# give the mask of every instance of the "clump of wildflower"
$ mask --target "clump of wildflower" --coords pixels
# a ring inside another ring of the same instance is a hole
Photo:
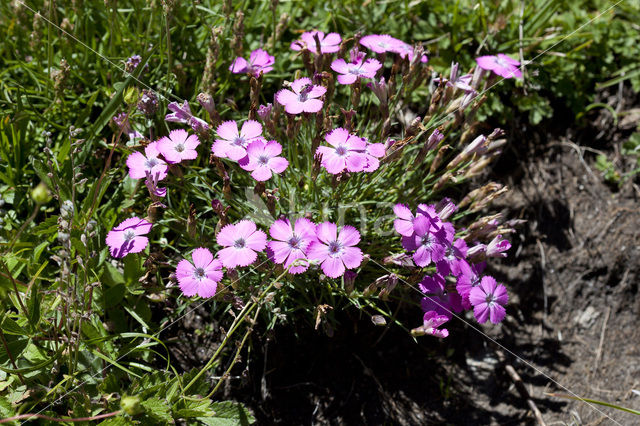
[[[226,121],[220,124],[216,130],[217,134],[220,139],[216,139],[212,147],[212,151],[215,156],[222,158],[228,158],[232,160],[237,161],[246,157],[247,153],[246,149],[252,142],[265,140],[262,136],[262,125],[258,122],[254,120],[248,120],[244,122],[240,131],[238,131],[238,124],[234,121]]]
[[[238,266],[247,266],[253,263],[257,258],[257,252],[262,252],[265,248],[267,243],[266,238],[266,234],[262,231],[257,229],[255,223],[249,220],[242,220],[235,224],[230,224],[223,227],[217,236],[217,243],[225,248],[219,251],[218,255],[223,265],[227,268],[234,268]]]
[[[416,265],[420,267],[426,267],[432,262],[439,262],[444,258],[447,244],[448,246],[447,235],[444,228],[438,226],[437,222],[424,215],[418,215],[413,222],[413,234],[410,236],[403,236],[402,240],[402,244],[405,249],[409,251],[414,251],[413,258]]]
[[[520,62],[504,54],[498,54],[496,55],[489,55],[476,58],[476,61],[479,67],[485,70],[493,71],[496,74],[505,78],[522,78],[522,73],[519,68]]]
[[[138,253],[145,249],[148,244],[148,238],[143,236],[150,232],[152,224],[145,220],[137,217],[133,217],[125,220],[115,227],[107,234],[106,243],[109,247],[111,255],[117,258],[121,258],[130,253]]]
[[[151,90],[143,89],[141,98],[138,102],[137,107],[147,118],[152,117],[156,112],[158,108],[158,98],[156,94]]]
[[[287,113],[292,114],[298,114],[302,112],[315,113],[321,110],[324,102],[319,98],[325,94],[327,90],[324,86],[313,85],[311,79],[305,77],[295,80],[290,86],[291,90],[286,89],[282,89],[276,93],[276,98],[277,102],[284,106]]]
[[[229,71],[235,74],[244,73],[249,73],[257,78],[261,73],[265,74],[273,70],[273,65],[275,62],[275,57],[268,54],[267,50],[257,49],[252,51],[248,61],[241,57],[236,58],[229,68]]]
[[[276,263],[283,264],[285,268],[289,268],[289,273],[296,274],[306,271],[309,267],[308,263],[294,266],[290,266],[298,259],[306,259],[309,247],[313,242],[317,242],[316,231],[316,225],[308,219],[304,218],[298,218],[293,227],[288,219],[280,219],[275,221],[270,228],[269,233],[273,240],[268,243],[268,250],[270,257]]]
[[[165,136],[158,141],[158,149],[169,163],[173,164],[178,163],[184,160],[192,160],[197,158],[197,154],[196,147],[201,143],[196,135],[189,135],[187,131],[181,129],[177,129],[170,132],[169,136]]]
[[[489,276],[484,276],[479,285],[471,289],[469,296],[469,300],[474,309],[474,315],[479,323],[484,323],[489,319],[492,323],[496,324],[502,321],[506,314],[504,306],[508,301],[508,295],[506,289],[502,284],[498,284],[494,278]]]
[[[360,234],[354,227],[347,225],[343,226],[338,235],[337,225],[330,222],[325,222],[317,226],[317,242],[313,242],[309,248],[308,255],[309,259],[320,262],[324,274],[332,278],[336,278],[342,276],[346,269],[353,269],[358,267],[362,263],[363,257],[362,251],[356,246],[360,241]]]
[[[421,306],[425,312],[434,311],[439,315],[445,316],[451,320],[453,313],[461,312],[462,308],[460,295],[456,292],[451,292],[446,290],[446,281],[443,275],[435,274],[432,276],[426,275],[419,285],[420,290],[426,295],[421,302]]]
[[[288,161],[284,158],[279,156],[282,151],[282,146],[274,140],[267,142],[261,140],[257,140],[248,145],[246,152],[246,157],[239,161],[239,165],[244,169],[252,172],[251,175],[256,181],[265,181],[270,179],[273,173],[281,174],[288,166]]]
[[[167,163],[159,157],[161,153],[158,147],[158,142],[151,142],[145,149],[145,154],[138,152],[134,152],[127,157],[126,163],[129,168],[129,177],[133,179],[139,179],[147,177],[147,173],[153,176],[157,176],[157,180],[163,180],[167,175]]]
[[[197,295],[201,297],[206,298],[214,296],[217,289],[217,285],[223,276],[222,265],[220,261],[214,258],[213,254],[207,249],[202,247],[194,250],[192,254],[193,263],[186,259],[181,260],[178,264],[176,270],[176,277],[178,280],[179,286],[185,296],[192,296]]]
[[[135,54],[130,57],[129,57],[125,63],[125,68],[126,72],[130,73],[134,71],[138,66],[141,62],[142,59],[140,55]]]
[[[340,84],[349,85],[361,78],[374,78],[377,72],[383,65],[376,59],[370,58],[365,60],[364,55],[359,52],[352,52],[351,57],[351,61],[347,63],[344,59],[336,59],[331,64],[331,69],[340,74],[337,79]]]
[[[326,53],[334,53],[339,51],[342,40],[341,36],[336,33],[329,33],[325,35],[325,33],[321,31],[314,31],[316,30],[303,33],[299,39],[291,43],[291,49],[298,51],[306,49],[315,54]],[[317,36],[320,42],[320,52],[318,52],[315,36]]]

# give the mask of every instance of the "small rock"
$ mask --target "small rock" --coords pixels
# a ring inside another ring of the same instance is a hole
[[[574,320],[577,324],[583,328],[590,328],[598,317],[600,316],[600,312],[596,311],[592,306],[588,306],[585,310],[577,315]]]

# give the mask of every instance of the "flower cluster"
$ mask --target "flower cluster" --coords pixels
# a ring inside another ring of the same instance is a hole
[[[448,331],[437,328],[452,318],[454,314],[473,307],[475,317],[481,324],[489,320],[493,323],[499,323],[505,316],[504,306],[508,300],[506,289],[491,276],[481,276],[485,266],[484,262],[473,263],[473,259],[482,251],[487,256],[502,256],[510,246],[508,241],[500,239],[501,249],[488,254],[486,246],[480,243],[470,249],[464,239],[456,237],[456,233],[453,223],[445,221],[457,208],[449,200],[437,205],[419,204],[415,214],[404,204],[397,204],[394,208],[395,217],[394,228],[402,237],[402,246],[411,256],[416,267],[425,268],[435,264],[435,273],[425,275],[418,287],[425,295],[421,304],[424,311],[424,325],[416,330],[417,334],[429,334],[439,337],[446,337]]]

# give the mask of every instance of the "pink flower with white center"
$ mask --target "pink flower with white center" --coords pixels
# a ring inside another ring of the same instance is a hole
[[[311,79],[305,77],[295,80],[290,86],[291,90],[286,89],[282,89],[275,94],[276,101],[285,107],[285,111],[290,114],[298,114],[302,112],[311,113],[315,113],[321,110],[324,102],[319,98],[325,94],[327,89],[322,86],[313,85]]]
[[[367,160],[367,164],[363,171],[368,172],[372,172],[378,169],[380,164],[379,158],[384,157],[386,153],[385,149],[384,144],[380,143],[367,143],[364,153]]]
[[[485,261],[474,265],[470,265],[466,262],[460,263],[461,269],[461,273],[456,284],[456,290],[462,299],[462,305],[464,309],[471,309],[471,304],[469,300],[469,296],[471,289],[479,285],[482,277],[481,275],[486,265]]]
[[[508,301],[508,295],[506,289],[502,284],[498,284],[494,278],[486,275],[482,279],[479,286],[472,288],[469,295],[469,300],[474,308],[474,315],[479,323],[484,323],[489,319],[492,323],[496,324],[502,321],[506,315],[506,311],[504,307]]]
[[[489,55],[476,58],[476,61],[479,67],[485,70],[489,70],[505,78],[514,78],[512,77],[521,78],[523,74],[519,68],[520,62],[503,54],[499,54],[497,55]]]
[[[223,278],[222,266],[221,262],[215,258],[208,249],[200,247],[194,250],[192,254],[193,263],[186,259],[181,260],[178,264],[176,270],[176,276],[178,280],[179,286],[185,296],[192,296],[197,295],[204,298],[208,298],[214,296],[216,292],[218,282]]]
[[[282,146],[274,140],[270,141],[266,143],[260,140],[250,143],[246,150],[246,158],[239,160],[239,164],[244,170],[251,171],[251,176],[258,181],[265,181],[270,179],[273,173],[282,173],[288,166],[288,162],[284,157],[280,157],[282,150]]]
[[[317,242],[316,231],[316,225],[308,219],[304,218],[298,218],[293,227],[288,219],[280,219],[274,222],[269,230],[270,236],[274,239],[268,243],[268,252],[275,263],[280,264],[284,264],[285,269],[289,267],[298,259],[306,259],[309,247],[313,242]],[[308,269],[308,262],[298,266],[293,266],[289,269],[289,273],[294,274],[302,273]]]
[[[374,78],[377,72],[383,65],[378,60],[371,58],[365,61],[363,56],[355,57],[355,61],[347,62],[343,59],[337,59],[332,62],[331,69],[340,74],[337,79],[340,84],[349,85],[361,78]]]
[[[217,134],[220,139],[216,139],[212,147],[212,151],[215,156],[222,158],[228,158],[235,161],[242,159],[247,155],[246,149],[251,142],[258,141],[264,141],[262,134],[262,125],[258,122],[254,120],[248,120],[244,122],[240,131],[238,131],[238,124],[234,121],[226,121],[220,124],[216,130]]]
[[[445,276],[451,273],[455,276],[459,276],[462,273],[460,264],[465,261],[467,250],[467,243],[462,239],[458,239],[447,247],[443,258],[436,262],[437,272]]]
[[[164,160],[158,158],[160,154],[158,147],[158,142],[151,142],[145,149],[145,154],[138,152],[134,152],[127,157],[126,163],[129,169],[129,177],[133,179],[139,179],[147,177],[147,173],[149,173],[153,176],[157,176],[157,181],[163,180],[167,175],[167,169],[168,167]]]
[[[109,247],[111,255],[117,258],[121,258],[130,253],[138,253],[145,249],[148,244],[148,238],[143,236],[150,232],[152,224],[145,220],[137,217],[133,217],[125,220],[115,227],[107,234],[106,243]]]
[[[186,130],[178,129],[171,131],[168,137],[166,136],[162,138],[158,141],[158,149],[166,159],[168,163],[172,164],[179,163],[184,160],[192,160],[197,158],[197,153],[196,149],[200,142],[196,135],[189,135]]]
[[[317,31],[313,30],[302,34],[299,40],[292,42],[290,48],[296,51],[299,51],[306,48],[307,49],[315,54],[322,53],[334,53],[339,51],[342,40],[340,35],[336,33],[329,33],[325,35],[325,33],[321,31]],[[314,35],[318,36],[320,43],[320,52],[317,51],[317,46]]]
[[[367,144],[366,140],[350,133],[345,128],[336,128],[326,135],[324,140],[332,146],[321,146],[317,148],[316,154],[322,154],[321,165],[331,174],[338,174],[345,170],[352,172],[356,172],[363,171],[367,164],[367,157],[364,152],[366,148]]]
[[[257,78],[261,73],[265,74],[273,69],[273,65],[275,61],[274,56],[269,55],[268,52],[262,49],[257,49],[251,52],[250,57],[248,61],[241,57],[236,58],[229,68],[229,71],[236,74],[243,73],[250,73]]]
[[[365,36],[360,39],[360,44],[377,53],[394,52],[398,51],[400,47],[403,42],[386,34],[380,35],[374,34]]]
[[[414,235],[408,237],[403,235],[402,240],[402,244],[405,249],[409,251],[415,251],[413,255],[413,259],[416,265],[423,268],[433,262],[438,262],[444,257],[447,243],[445,230],[441,228],[437,228],[435,223],[431,219],[426,216],[418,214],[413,222]]]
[[[435,311],[428,311],[424,313],[423,320],[423,325],[417,328],[411,330],[411,335],[416,336],[431,335],[435,337],[442,338],[446,338],[449,334],[448,329],[440,329],[438,328],[449,320],[446,316],[440,315]]]
[[[242,220],[235,224],[229,224],[223,227],[217,236],[217,243],[225,248],[219,251],[218,255],[223,265],[227,268],[234,268],[238,266],[247,266],[253,263],[257,258],[257,252],[261,252],[265,249],[267,242],[266,234],[262,231],[257,229],[255,223],[249,220]]]
[[[432,276],[427,275],[419,284],[420,289],[427,297],[423,298],[421,302],[422,309],[426,312],[434,310],[437,314],[445,316],[451,320],[453,313],[461,312],[462,309],[460,296],[454,291],[446,291],[446,279],[438,273]]]
[[[343,226],[338,235],[337,225],[330,222],[325,222],[317,226],[317,242],[312,242],[307,253],[309,259],[320,262],[324,274],[332,278],[336,278],[342,276],[346,269],[353,269],[358,267],[362,263],[363,257],[362,251],[356,246],[360,241],[360,234],[354,227],[347,225]]]

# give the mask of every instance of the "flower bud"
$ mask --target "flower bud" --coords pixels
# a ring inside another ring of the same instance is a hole
[[[120,405],[123,411],[127,414],[133,416],[140,414],[144,412],[144,408],[140,405],[141,399],[137,396],[123,396],[120,401]]]
[[[36,187],[32,189],[31,194],[32,199],[38,204],[45,204],[50,201],[52,197],[50,192],[46,184],[41,181]]]
[[[125,91],[123,98],[126,104],[129,105],[133,105],[137,104],[139,96],[137,88],[133,87],[128,87]]]

